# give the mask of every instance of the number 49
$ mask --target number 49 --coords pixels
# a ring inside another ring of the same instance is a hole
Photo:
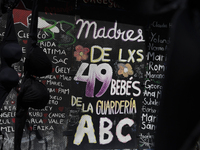
[[[89,64],[87,63],[82,63],[74,78],[75,81],[78,81],[87,82],[86,87],[85,96],[90,97],[94,97],[94,91],[96,79],[97,79],[103,83],[100,90],[99,91],[95,96],[97,97],[101,97],[106,91],[108,88],[112,79],[112,77],[113,73],[112,68],[109,64],[105,63],[99,64],[100,65],[94,64],[90,64],[90,67]],[[83,75],[84,71],[86,70],[88,66],[89,66],[89,68],[88,75]],[[104,72],[102,71],[105,70]]]

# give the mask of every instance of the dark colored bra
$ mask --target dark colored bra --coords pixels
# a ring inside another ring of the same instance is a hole
[[[0,73],[0,84],[4,86],[7,90],[8,88],[10,89],[14,87],[18,84],[19,80],[19,78],[18,74],[11,66],[12,64],[17,62],[20,61],[22,54],[22,49],[20,45],[19,46],[15,32],[15,31],[12,14],[12,10],[8,10],[7,22],[5,34],[3,41],[1,44],[0,49],[1,62]]]

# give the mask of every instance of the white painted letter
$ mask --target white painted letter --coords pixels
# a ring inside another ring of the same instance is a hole
[[[125,118],[121,120],[118,124],[116,128],[116,135],[119,141],[123,143],[126,143],[131,140],[131,138],[130,134],[128,134],[125,136],[120,133],[122,133],[122,129],[124,125],[128,124],[130,128],[134,123],[134,121],[133,120],[128,118]]]
[[[79,123],[78,127],[77,128],[77,132],[76,130],[75,137],[73,143],[77,145],[80,145],[85,135],[85,133],[88,135],[89,143],[97,143],[96,138],[94,132],[95,132],[93,126],[93,124],[91,116],[87,115],[83,115],[80,120]],[[87,123],[87,127],[85,127],[85,123]]]
[[[113,135],[111,131],[109,130],[112,128],[112,124],[113,125],[111,120],[105,117],[102,118],[101,116],[100,120],[99,135],[100,136],[99,139],[99,143],[103,145],[106,144],[110,143],[112,141],[113,137]],[[106,139],[104,139],[104,134],[107,134],[108,136],[108,138]],[[109,125],[106,127],[104,127],[104,123],[107,122]]]

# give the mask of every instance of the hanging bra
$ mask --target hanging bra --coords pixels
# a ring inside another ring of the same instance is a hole
[[[17,85],[19,81],[19,77],[17,72],[11,67],[12,64],[17,62],[21,59],[22,53],[22,49],[18,42],[15,31],[12,13],[12,9],[8,9],[7,20],[7,22],[5,34],[3,41],[0,46],[1,65],[0,70],[0,83],[3,87],[9,91],[10,90]]]
[[[7,23],[6,27],[5,34],[4,38],[0,46],[0,55],[1,59],[0,74],[0,108],[1,108],[6,98],[13,87],[17,86],[19,79],[18,73],[11,67],[12,64],[17,62],[21,59],[22,53],[22,49],[18,43],[18,42],[15,31],[12,13],[12,9],[8,9],[7,19]]]
[[[24,77],[18,97],[18,101],[22,107],[26,108],[29,107],[40,109],[44,108],[47,104],[49,100],[49,92],[48,92],[46,87],[35,78],[32,76],[38,76],[38,77],[47,75],[51,73],[52,71],[52,64],[50,60],[46,55],[46,54],[37,44],[37,35],[38,15],[38,2],[39,1],[35,0],[33,2],[32,15],[30,29],[29,38],[26,50],[26,58],[24,66]]]

